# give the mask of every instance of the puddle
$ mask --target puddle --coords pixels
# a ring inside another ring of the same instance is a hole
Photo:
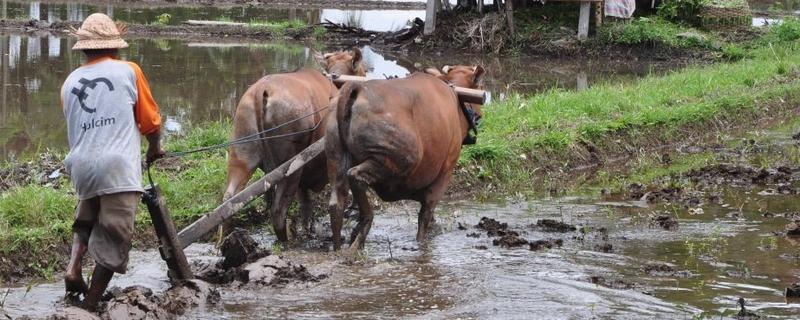
[[[754,17],[752,20],[752,26],[755,27],[766,27],[779,24],[782,23],[783,19],[768,18],[762,17]]]
[[[324,274],[328,277],[318,282],[292,283],[279,287],[220,287],[221,302],[192,310],[187,316],[200,319],[243,318],[267,314],[299,319],[310,318],[527,318],[533,314],[556,319],[610,318],[621,319],[659,318],[663,319],[688,318],[703,311],[711,315],[734,316],[738,310],[736,302],[740,296],[747,300],[747,308],[775,318],[790,318],[800,312],[800,304],[785,303],[782,293],[785,286],[800,279],[800,263],[783,259],[797,251],[798,243],[770,235],[771,231],[782,229],[786,222],[776,214],[797,208],[796,197],[763,197],[737,189],[727,189],[723,201],[740,207],[742,219],[729,217],[730,209],[720,205],[706,205],[704,215],[690,215],[683,210],[674,210],[681,227],[675,230],[662,230],[648,225],[649,213],[666,207],[640,208],[598,205],[598,200],[576,198],[546,199],[538,201],[483,204],[456,202],[442,205],[437,219],[444,231],[425,246],[414,242],[417,204],[402,203],[378,215],[368,240],[364,263],[343,266],[329,253],[314,249],[295,248],[283,253],[289,260],[305,265],[312,274]],[[63,288],[60,282],[36,285],[26,294],[26,288],[13,288],[6,300],[4,310],[14,316],[25,314],[44,316],[56,310]],[[130,273],[114,278],[112,285],[123,286],[141,284],[160,292],[167,289],[165,266],[154,251],[132,253]],[[547,250],[509,249],[494,246],[485,232],[474,227],[483,215],[504,222],[526,240],[561,239],[564,245]],[[552,219],[577,226],[579,230],[556,234],[532,227],[539,219]],[[187,251],[188,259],[213,261],[218,254],[209,244],[194,244]],[[656,263],[669,263],[676,275],[647,274],[644,266]],[[267,234],[256,234],[263,247],[270,247],[275,238]],[[610,252],[598,252],[597,244],[606,242],[614,246]],[[763,218],[764,209],[776,213],[774,218]],[[460,222],[467,230],[458,229]]]

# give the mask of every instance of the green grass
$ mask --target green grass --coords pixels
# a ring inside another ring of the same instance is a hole
[[[308,25],[304,21],[296,19],[285,21],[273,21],[253,20],[252,19],[248,25],[253,28],[257,28],[266,30],[272,33],[279,34],[284,34],[290,30],[294,30],[306,28]],[[316,36],[316,29],[315,34]]]
[[[70,236],[70,229],[76,203],[69,181],[64,180],[60,184],[60,189],[36,185],[28,185],[16,187],[4,192],[0,197],[0,253],[5,255],[22,250],[36,254],[41,249],[47,247],[43,244],[57,243],[66,239]]]
[[[651,130],[677,128],[688,125],[703,123],[722,115],[758,111],[759,102],[799,95],[800,85],[790,73],[794,74],[800,62],[800,52],[794,42],[748,52],[753,58],[733,63],[719,63],[712,66],[692,67],[663,76],[648,76],[633,84],[611,84],[595,86],[580,93],[557,89],[532,97],[512,96],[505,101],[483,107],[484,115],[477,144],[464,149],[460,160],[461,166],[475,165],[480,169],[470,171],[481,177],[490,177],[500,183],[528,176],[531,169],[522,158],[532,160],[543,155],[556,159],[565,157],[580,148],[581,141],[602,145],[609,137],[628,132],[647,132]]]
[[[660,45],[669,47],[684,48],[711,48],[715,42],[720,42],[715,37],[695,29],[687,27],[667,21],[658,17],[634,18],[630,23],[625,22],[615,23],[609,23],[600,28],[597,33],[598,39],[603,42],[630,45]],[[690,34],[693,36],[678,36],[682,34]]]

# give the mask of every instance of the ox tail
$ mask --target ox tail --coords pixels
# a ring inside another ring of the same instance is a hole
[[[350,123],[353,105],[361,89],[360,84],[353,82],[348,82],[341,89],[336,112],[336,117],[339,139],[339,144],[342,152],[339,160],[338,177],[342,179],[346,179],[345,176],[351,165],[352,157],[349,151],[347,140],[350,130]]]

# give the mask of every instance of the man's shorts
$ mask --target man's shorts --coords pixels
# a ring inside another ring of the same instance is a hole
[[[134,220],[142,194],[138,192],[124,192],[105,195],[79,201],[76,211],[76,217],[73,226],[73,230],[84,243],[88,243],[88,251],[96,263],[117,273],[124,274],[127,269],[128,259],[134,228]]]

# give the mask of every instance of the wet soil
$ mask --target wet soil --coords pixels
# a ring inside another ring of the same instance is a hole
[[[674,230],[678,228],[679,224],[676,218],[667,214],[659,214],[654,216],[651,221],[651,225],[657,226],[666,230]]]
[[[563,222],[550,219],[537,220],[536,224],[531,226],[532,227],[540,230],[546,232],[557,232],[562,233],[575,231],[577,230],[575,226]]]
[[[59,179],[68,176],[63,166],[62,156],[57,154],[47,152],[40,154],[35,160],[21,161],[11,161],[4,164],[0,169],[0,192],[5,191],[14,186],[34,184],[52,187],[58,189],[60,186]]]

